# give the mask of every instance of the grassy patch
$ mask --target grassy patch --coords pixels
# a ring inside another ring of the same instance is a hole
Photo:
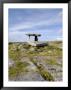
[[[48,81],[54,81],[54,79],[52,75],[46,70],[45,69],[42,64],[41,66],[40,64],[38,65],[36,60],[33,60],[31,57],[31,60],[37,67],[39,71],[39,72],[44,79]]]
[[[38,66],[38,68],[42,77],[46,80],[49,81],[54,81],[54,79],[52,75],[47,71],[44,69],[46,68],[42,68],[42,64],[41,66]]]
[[[25,62],[24,63],[20,62],[15,62],[15,66],[13,67],[9,67],[9,76],[11,77],[15,77],[21,73],[23,72],[23,74],[26,70],[26,68],[29,64]]]
[[[57,65],[57,61],[53,59],[49,60],[46,60],[46,63],[52,65]]]
[[[18,51],[9,50],[9,57],[16,61],[16,60],[20,60],[20,52]]]
[[[31,46],[26,43],[25,44],[23,43],[9,43],[9,52],[8,50],[9,54],[9,58],[10,58],[15,61],[15,66],[14,67],[10,67],[9,70],[9,75],[10,77],[14,77],[18,75],[22,72],[25,72],[26,70],[27,65],[28,67],[28,63],[24,62],[20,62],[21,59],[25,57],[24,56],[29,58],[29,60],[30,58],[32,62],[36,65],[38,70],[39,70],[39,72],[45,80],[53,81],[54,79],[52,75],[50,74],[52,73],[50,73],[46,70],[45,69],[43,66],[43,65],[38,65],[38,63],[40,63],[38,62],[42,63],[42,59],[41,61],[40,59],[39,62],[36,60],[33,59],[35,59],[34,56],[42,56],[46,58],[44,59],[48,59],[44,56],[48,56],[52,58],[47,58],[51,60],[44,60],[43,62],[46,62],[44,64],[46,63],[53,66],[54,65],[60,65],[62,64],[58,64],[57,60],[58,59],[54,57],[58,56],[56,57],[62,57],[62,49],[60,47],[62,44],[62,42],[50,42],[52,43],[48,45],[43,47],[35,47]]]

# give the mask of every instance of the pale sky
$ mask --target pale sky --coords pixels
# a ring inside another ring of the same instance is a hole
[[[39,41],[43,41],[54,40],[62,40],[62,30],[63,32],[62,26],[63,28],[62,21],[63,21],[62,18],[63,14],[62,13],[62,9],[9,9],[8,14],[8,21],[9,19],[8,24],[8,36],[9,42],[22,42],[27,41],[28,37],[24,34],[29,33],[37,33],[41,34],[41,37],[39,37]]]

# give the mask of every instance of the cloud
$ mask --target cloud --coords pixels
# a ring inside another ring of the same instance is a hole
[[[63,39],[60,37],[55,39],[58,41],[61,41]]]
[[[9,37],[9,41],[12,42],[12,41],[14,42],[17,41],[15,42],[22,41],[26,41],[28,39],[26,35],[24,35],[28,32],[19,32],[15,31],[17,32],[9,32],[8,37]]]
[[[24,32],[25,29],[29,29],[27,30],[37,28],[39,26],[45,28],[45,24],[47,27],[50,26],[61,23],[62,21],[62,19],[60,17],[61,12],[59,13],[58,14],[58,15],[49,19],[42,20],[41,18],[39,21],[39,17],[37,22],[33,21],[35,20],[31,21],[20,22],[15,25],[14,25],[11,27],[9,27],[9,31],[13,31],[20,30],[18,31],[23,30]],[[33,16],[32,18],[34,19]]]
[[[63,30],[61,29],[59,29],[58,32],[59,34],[63,34]]]
[[[22,29],[25,30],[23,29],[28,29],[32,27],[32,24],[31,23],[27,23],[21,22],[23,23],[19,23],[15,25],[14,26],[9,28],[9,31],[14,31]]]
[[[14,20],[15,22],[13,23],[12,17],[11,19],[12,25],[9,25],[9,40],[16,41],[14,40],[18,41],[16,40],[20,41],[19,40],[21,41],[26,40],[26,35],[24,34],[29,33],[38,33],[42,34],[42,35],[43,39],[45,38],[45,39],[47,38],[43,37],[44,36],[47,36],[51,38],[52,37],[53,39],[53,36],[61,35],[62,31],[62,25],[61,27],[62,23],[62,11],[56,13],[52,12],[54,13],[48,13],[48,12],[46,9],[45,12],[42,13],[42,9],[41,12],[39,9],[37,13],[34,11],[36,10],[29,12],[27,10],[27,14],[24,15],[24,13],[21,17],[21,15],[18,16],[17,14],[16,19],[14,17]],[[17,21],[16,21],[15,20],[19,20]],[[57,38],[56,36],[55,38]]]

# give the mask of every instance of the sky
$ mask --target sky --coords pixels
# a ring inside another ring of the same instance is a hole
[[[41,37],[38,37],[38,40],[41,41],[47,41],[58,40],[62,40],[63,24],[62,25],[63,21],[62,18],[63,14],[61,13],[63,13],[61,8],[57,9],[52,9],[54,8],[50,9],[46,9],[48,8],[42,9],[44,8],[40,9],[33,9],[29,8],[31,9],[9,9],[8,12],[8,38],[9,42],[24,42],[28,40],[28,36],[25,34],[30,33],[36,33],[41,34]],[[34,40],[33,36],[32,38],[31,36],[31,40]]]

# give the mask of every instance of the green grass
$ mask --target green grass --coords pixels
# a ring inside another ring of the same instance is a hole
[[[57,65],[57,61],[53,59],[49,60],[46,60],[46,63],[50,65]]]
[[[54,79],[52,75],[47,71],[46,72],[45,68],[42,68],[42,64],[41,66],[38,66],[39,71],[41,75],[45,80],[50,81],[54,81]]]
[[[9,76],[11,77],[15,77],[21,73],[22,72],[28,71],[26,69],[26,68],[29,64],[25,62],[23,63],[19,61],[24,57],[24,56],[30,58],[28,59],[32,59],[31,60],[37,67],[39,71],[39,72],[41,75],[45,80],[54,81],[54,79],[52,75],[47,71],[45,69],[42,65],[37,65],[37,61],[32,58],[35,56],[45,56],[43,57],[48,56],[52,57],[51,58],[50,60],[45,60],[46,63],[50,65],[61,65],[59,64],[58,64],[55,58],[55,56],[60,57],[62,57],[62,49],[58,48],[58,46],[59,46],[63,43],[61,42],[51,42],[51,46],[50,43],[48,46],[40,47],[34,47],[27,44],[17,43],[9,43],[9,51],[8,49],[9,54],[9,58],[10,58],[15,61],[15,66],[13,67],[9,67]],[[22,51],[23,47],[25,50],[26,51]],[[31,48],[35,48],[34,49],[32,52]]]
[[[37,62],[37,60],[34,60],[32,57],[31,60],[37,67],[39,71],[39,72],[44,79],[48,81],[54,81],[54,79],[52,75],[46,70],[45,69],[42,65],[38,65]]]
[[[52,65],[62,66],[62,64],[60,64],[56,61],[58,61],[57,58],[55,58],[54,56],[52,57],[48,60],[49,59],[45,60],[44,60],[46,64],[50,65],[54,66]]]
[[[54,80],[53,76],[47,71],[43,70],[39,73],[41,73],[41,75],[45,80],[50,81],[54,81]]]
[[[23,45],[21,45],[22,49],[24,48],[25,50],[25,52],[21,52],[19,48],[18,47],[20,46],[15,43],[15,44],[10,43],[9,46],[9,57],[15,60],[17,60],[21,58],[21,55],[26,56],[30,55],[29,56],[31,55],[32,56],[38,55],[36,56],[40,55],[45,56],[50,56],[48,55],[53,56],[62,56],[62,49],[59,48],[54,46],[55,45],[52,46],[50,45],[42,47],[33,47],[27,44]],[[34,48],[34,51],[30,51],[31,48]],[[14,51],[14,49],[15,49],[15,50]]]
[[[19,75],[19,74],[23,72],[23,74],[26,70],[26,67],[30,64],[25,62],[24,63],[20,62],[15,62],[15,66],[13,67],[9,67],[9,76],[11,77],[15,77]]]
[[[17,59],[17,61],[20,60],[20,52],[18,51],[9,50],[9,57],[16,61]]]

